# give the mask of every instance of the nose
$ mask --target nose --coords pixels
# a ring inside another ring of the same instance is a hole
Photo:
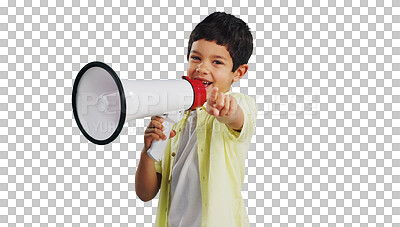
[[[202,61],[199,65],[198,64],[196,70],[198,73],[205,74],[209,73],[208,69],[207,68],[203,63]]]

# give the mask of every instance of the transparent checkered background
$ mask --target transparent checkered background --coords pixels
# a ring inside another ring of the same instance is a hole
[[[110,64],[123,79],[175,79],[185,74],[187,43],[189,35],[193,27],[213,11],[224,11],[238,16],[248,23],[254,36],[254,52],[250,60],[248,74],[231,90],[254,96],[259,108],[256,133],[253,137],[246,164],[247,172],[242,192],[252,226],[400,226],[400,0],[356,1],[301,1],[211,1],[127,1],[27,1],[1,0],[0,5],[0,226],[152,226],[155,220],[158,197],[146,203],[137,198],[134,190],[135,174],[143,144],[143,131],[149,120],[140,119],[129,124],[114,143],[104,146],[91,145],[81,134],[73,118],[71,103],[72,86],[78,72],[86,63],[96,60]]]

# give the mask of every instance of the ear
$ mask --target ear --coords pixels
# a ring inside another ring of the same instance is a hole
[[[238,81],[245,75],[248,70],[248,66],[247,64],[243,64],[239,66],[234,73],[233,82],[237,82]]]

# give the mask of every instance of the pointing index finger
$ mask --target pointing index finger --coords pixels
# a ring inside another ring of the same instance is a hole
[[[209,97],[207,101],[208,101],[210,105],[215,104],[218,97],[218,89],[219,88],[216,87],[212,88],[211,93],[210,91]]]

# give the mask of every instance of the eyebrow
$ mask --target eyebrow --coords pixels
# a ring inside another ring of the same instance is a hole
[[[224,60],[228,60],[224,57],[219,55],[214,55],[211,57],[216,58],[223,59]],[[201,53],[195,50],[191,50],[191,53],[198,54],[196,55],[201,55]]]

